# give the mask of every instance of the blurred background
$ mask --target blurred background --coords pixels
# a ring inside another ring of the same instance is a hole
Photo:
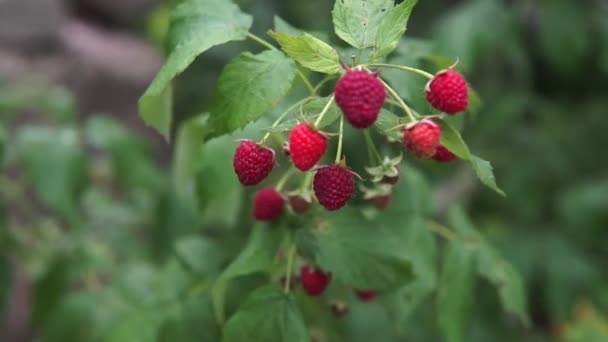
[[[163,321],[155,313],[165,301],[176,302],[180,295],[176,284],[188,282],[183,264],[212,279],[242,245],[243,236],[235,229],[247,214],[244,192],[226,169],[231,165],[233,138],[213,141],[200,152],[195,189],[196,203],[179,194],[172,179],[174,148],[137,117],[137,101],[163,62],[163,47],[171,1],[149,0],[0,0],[0,298],[0,341],[213,341],[212,328],[203,323],[210,316],[208,299],[187,303],[178,314],[189,319]],[[426,65],[422,54],[460,58],[459,67],[484,101],[480,113],[463,124],[463,135],[473,150],[494,164],[498,183],[509,196],[505,199],[482,187],[464,167],[429,171],[438,217],[451,202],[460,201],[486,236],[525,277],[531,326],[521,327],[503,314],[489,285],[479,283],[467,330],[467,341],[608,341],[608,35],[608,0],[425,0],[418,3],[411,18],[405,42],[393,58],[395,62]],[[215,48],[201,56],[175,83],[175,134],[180,123],[210,107],[217,76],[226,62],[245,49],[260,51],[256,44],[247,40]],[[262,37],[272,27],[275,14],[301,29],[325,32],[332,42],[341,44],[333,34],[330,14],[333,0],[237,0],[243,10],[255,16],[253,31]],[[423,308],[402,330],[385,341],[436,341],[432,310]],[[372,317],[359,316],[346,319],[346,326],[364,318],[369,333],[383,326]],[[385,76],[408,98],[408,81],[390,73]]]

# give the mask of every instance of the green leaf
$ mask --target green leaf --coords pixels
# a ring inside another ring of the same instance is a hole
[[[305,32],[297,28],[296,28],[284,20],[280,17],[275,15],[274,18],[274,30],[281,33],[292,36],[298,36],[304,34]]]
[[[403,118],[399,117],[390,111],[383,108],[380,113],[378,118],[374,125],[374,126],[378,131],[381,134],[385,136],[392,142],[401,141],[403,134],[401,129],[396,127],[404,123]]]
[[[223,258],[223,254],[218,245],[209,239],[194,235],[183,237],[176,241],[175,246],[175,252],[178,258],[191,270],[198,273],[213,274],[218,271],[220,262]]]
[[[467,112],[473,115],[474,116],[478,114],[481,109],[483,104],[481,99],[479,95],[476,90],[469,85],[468,86],[468,105]]]
[[[474,262],[475,255],[473,249],[460,241],[454,241],[449,243],[444,259],[444,264],[439,285],[437,300],[437,311],[439,327],[448,342],[456,342],[465,341],[465,330],[469,315],[469,311],[472,300],[472,295],[474,283]]]
[[[281,51],[269,50],[256,55],[246,52],[240,55],[227,65],[220,76],[216,96],[216,102],[209,119],[209,123],[212,127],[214,136],[230,133],[258,119],[278,104],[282,97],[286,95],[291,86],[296,74],[296,67],[294,61],[286,56]]]
[[[85,153],[76,130],[72,129],[56,129],[44,127],[29,127],[22,130],[17,137],[17,153],[28,179],[32,184],[37,195],[45,205],[58,213],[61,217],[73,224],[77,224],[79,199],[82,194],[88,178],[88,165]]]
[[[398,327],[402,327],[423,301],[427,299],[436,287],[437,279],[437,245],[435,237],[427,225],[424,218],[419,216],[414,216],[409,218],[404,219],[401,224],[405,229],[400,229],[403,235],[403,240],[407,242],[404,248],[410,255],[416,279],[411,283],[400,289],[387,298],[387,305],[395,320]]]
[[[182,302],[174,314],[166,320],[160,330],[157,342],[197,341],[218,341],[220,338],[220,331],[213,318],[211,304],[208,298],[202,297],[197,298],[189,298]]]
[[[329,272],[337,279],[359,289],[374,289],[380,291],[389,291],[403,286],[414,279],[411,262],[403,247],[406,242],[387,227],[379,225],[371,229],[372,222],[367,221],[354,209],[344,209],[338,214],[333,214],[325,220],[319,222],[319,226],[314,229],[297,231],[297,242],[299,247],[304,254],[313,259],[316,265]]]
[[[476,174],[482,183],[502,196],[506,196],[503,190],[502,190],[497,186],[492,166],[489,162],[471,154],[471,158],[470,160],[473,168]]]
[[[471,154],[467,146],[459,132],[452,126],[447,122],[443,120],[435,120],[439,125],[441,129],[441,144],[456,155],[461,159],[466,160],[471,160]]]
[[[418,0],[405,0],[405,1],[389,10],[385,17],[382,20],[378,28],[375,44],[375,52],[372,53],[370,60],[374,60],[386,57],[388,55],[394,50],[396,49],[402,37],[406,31],[408,22],[412,11]]]
[[[225,325],[223,329],[223,342],[262,341],[279,341],[309,342],[311,338],[301,313],[293,297],[284,293],[278,286],[270,285],[258,289],[252,293]]]
[[[336,34],[347,43],[358,49],[364,49],[375,45],[379,26],[382,21],[386,16],[388,11],[391,11],[394,6],[393,0],[336,0],[333,11],[333,21]]]
[[[455,208],[449,211],[449,218],[450,222],[462,239],[475,243],[475,253],[477,272],[493,284],[497,290],[504,310],[519,317],[523,323],[527,325],[529,321],[524,283],[520,275],[514,267],[500,256],[491,245],[487,243],[483,237],[477,230],[461,208]]]
[[[339,57],[337,52],[331,46],[317,38],[307,33],[297,36],[293,36],[277,32],[270,32],[269,35],[276,39],[287,54],[303,66],[311,70],[323,73],[332,74],[338,73],[341,69]]]
[[[185,70],[194,60],[197,56],[214,46],[235,40],[241,40],[245,39],[252,22],[251,16],[243,13],[232,1],[224,0],[186,0],[178,3],[171,13],[171,20],[169,34],[169,54],[166,62],[139,101],[139,109],[140,115],[145,122],[156,129],[167,138],[170,132],[172,99],[170,83],[174,77]]]
[[[274,263],[274,259],[279,246],[282,240],[282,232],[276,229],[272,229],[264,224],[257,224],[252,231],[246,246],[236,258],[224,271],[218,279],[218,281],[226,281],[237,277],[259,272],[268,271]]]

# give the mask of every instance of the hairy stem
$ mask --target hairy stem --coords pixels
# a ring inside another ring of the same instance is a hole
[[[420,69],[415,68],[411,67],[392,64],[373,63],[365,65],[368,67],[383,67],[397,69],[412,72],[427,78],[428,79],[433,79],[434,75]]]
[[[315,128],[320,124],[322,120],[325,115],[329,110],[334,101],[334,95],[332,95],[325,106],[322,111],[319,115],[317,119],[314,124]]]
[[[344,120],[344,116],[342,115],[340,119],[340,123],[339,136],[337,151],[335,161],[336,164],[340,162],[342,153],[343,141],[343,132]]]

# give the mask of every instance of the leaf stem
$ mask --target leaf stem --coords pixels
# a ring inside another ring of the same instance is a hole
[[[293,174],[295,172],[295,168],[293,167],[291,167],[281,178],[277,184],[275,188],[277,192],[281,192],[286,183]]]
[[[274,46],[262,38],[248,31],[247,36],[247,37],[267,48],[271,50],[279,50]],[[309,79],[303,74],[301,70],[297,69],[296,70],[297,74],[303,82],[311,94],[315,96],[316,92]]]
[[[428,221],[428,225],[430,230],[441,236],[447,240],[452,241],[457,240],[458,238],[457,234],[455,233],[447,227],[438,223],[439,222],[432,221]]]
[[[336,165],[337,164],[340,162],[341,158],[343,143],[343,134],[344,120],[344,116],[342,115],[340,119],[340,123],[339,136],[337,151],[335,161]]]
[[[286,278],[284,286],[284,291],[285,293],[289,293],[291,284],[291,281],[296,252],[297,252],[296,244],[292,242],[288,252],[287,268],[286,273]]]
[[[405,111],[410,118],[412,122],[418,121],[417,120],[415,116],[410,107],[405,104],[405,103],[394,89],[383,80],[379,78],[387,90],[391,95],[399,104]]]
[[[434,78],[434,75],[420,69],[415,68],[411,67],[392,64],[374,63],[373,63],[365,65],[368,67],[383,67],[397,69],[412,72],[427,78],[429,80]]]
[[[382,158],[379,152],[378,151],[369,131],[369,129],[364,129],[363,132],[365,139],[366,143],[368,147],[372,152],[375,157],[380,164],[382,163]],[[373,163],[372,159],[369,161]]]
[[[320,124],[322,120],[325,115],[329,110],[334,101],[334,95],[331,95],[331,96],[327,103],[318,117],[314,124],[315,128]]]
[[[303,99],[297,102],[291,106],[281,114],[279,116],[275,122],[274,122],[270,128],[270,130],[274,129],[275,127],[279,125],[282,120],[292,111],[299,106],[300,106],[314,98],[313,96],[309,96],[309,97]],[[260,144],[264,144],[264,143],[270,136],[271,132],[269,130],[263,137],[260,143]]]

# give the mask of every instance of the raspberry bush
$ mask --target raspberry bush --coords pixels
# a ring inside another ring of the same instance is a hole
[[[251,210],[247,216],[234,209],[240,234],[249,234],[247,245],[226,260],[230,261],[217,277],[203,277],[193,296],[210,299],[214,324],[220,327],[216,339],[224,341],[333,341],[335,336],[349,336],[339,328],[339,320],[375,304],[384,307],[396,325],[403,323],[417,307],[434,300],[438,328],[448,341],[461,341],[466,321],[464,313],[473,290],[473,281],[477,274],[496,286],[504,310],[527,325],[525,294],[518,274],[478,233],[455,202],[446,219],[433,216],[433,202],[423,170],[468,163],[481,182],[502,196],[489,162],[471,153],[457,128],[465,116],[470,121],[480,101],[459,70],[455,55],[429,59],[424,71],[417,65],[392,64],[390,57],[402,41],[417,0],[407,0],[397,4],[390,0],[336,0],[332,13],[336,39],[334,46],[322,35],[304,32],[277,18],[266,38],[251,33],[252,18],[229,0],[185,0],[172,9],[169,58],[139,102],[142,118],[169,139],[174,122],[171,110],[171,81],[205,50],[230,41],[248,39],[256,43],[262,52],[242,52],[224,67],[217,84],[214,104],[208,112],[178,124],[175,181],[180,194],[208,191],[203,170],[235,173],[234,178],[252,189],[236,188],[219,190],[223,195],[231,191],[238,195],[226,198],[224,205],[230,206],[242,200]],[[195,153],[217,143],[232,157],[232,164],[194,165]],[[423,83],[404,92],[396,81],[395,72],[418,77]],[[185,248],[196,256],[206,253],[198,243]],[[413,95],[427,99],[423,105],[412,99]]]

